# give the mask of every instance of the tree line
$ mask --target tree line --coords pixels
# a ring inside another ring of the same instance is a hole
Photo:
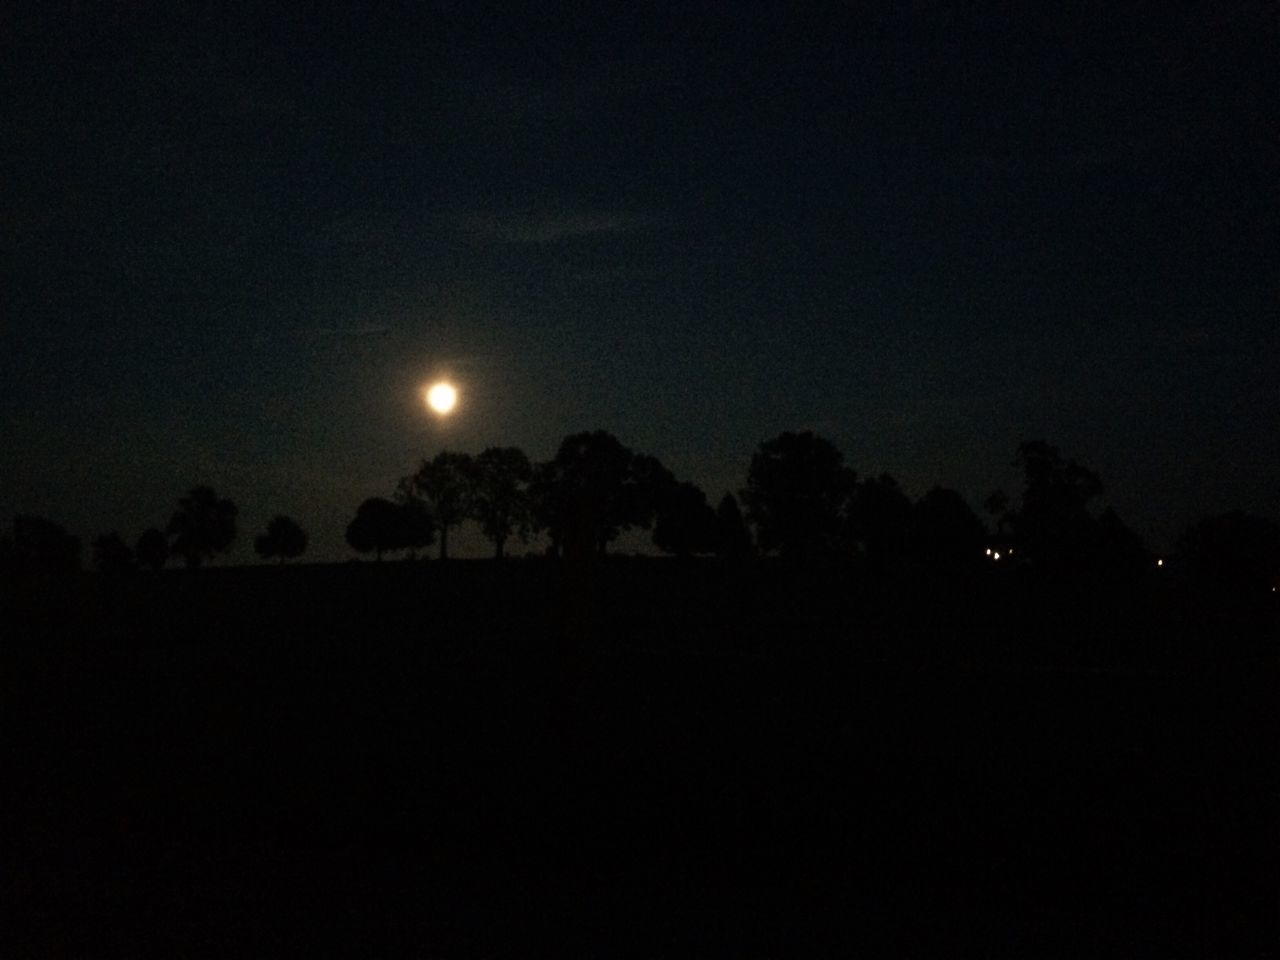
[[[439,559],[448,559],[451,532],[473,522],[501,560],[512,543],[543,537],[548,555],[570,559],[602,556],[626,530],[647,530],[656,549],[677,557],[710,556],[739,561],[757,552],[805,561],[855,560],[883,573],[908,567],[956,568],[997,559],[1053,571],[1091,570],[1120,575],[1150,568],[1153,558],[1138,535],[1110,508],[1094,509],[1104,488],[1098,475],[1042,441],[1024,441],[1016,451],[1024,486],[1016,503],[1005,491],[994,491],[983,503],[992,525],[983,522],[958,491],[938,486],[913,501],[890,474],[860,477],[831,442],[811,432],[787,432],[761,443],[750,459],[743,488],[725,493],[714,508],[698,486],[678,479],[655,457],[629,449],[610,433],[599,430],[566,436],[550,460],[536,464],[516,447],[490,447],[476,455],[446,450],[424,460],[387,495],[360,502],[346,530],[346,541],[355,552],[376,558],[437,548]],[[167,527],[146,530],[132,547],[116,532],[93,541],[93,566],[105,573],[162,568],[173,557],[196,569],[226,550],[236,538],[237,507],[208,487],[197,487],[180,499]],[[1196,577],[1275,586],[1280,577],[1280,525],[1235,510],[1191,525],[1179,543],[1178,560]],[[21,515],[0,542],[0,561],[6,569],[49,571],[79,569],[81,544],[52,521]],[[282,562],[304,555],[309,535],[290,517],[279,514],[253,542],[259,557]]]

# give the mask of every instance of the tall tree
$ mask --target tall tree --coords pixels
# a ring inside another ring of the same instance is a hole
[[[877,569],[885,569],[900,561],[905,554],[912,515],[912,502],[902,491],[893,477],[886,473],[857,483],[848,508],[849,529],[855,542],[859,545],[871,566]]]
[[[717,555],[727,559],[736,560],[744,558],[752,552],[753,544],[751,533],[744,519],[736,498],[730,493],[726,492],[716,509],[717,531]]]
[[[237,509],[231,500],[219,497],[211,487],[201,486],[193,489],[179,501],[178,509],[171,518],[168,528],[172,551],[183,558],[189,569],[199,568],[204,561],[226,550],[235,539]]]
[[[148,528],[140,537],[135,547],[135,554],[140,565],[153,571],[158,571],[164,567],[168,559],[169,553],[168,539],[162,531],[156,528]]]
[[[473,484],[470,499],[471,516],[478,522],[485,537],[495,544],[495,558],[503,559],[505,544],[512,535],[518,536],[522,541],[527,539],[532,521],[530,498],[527,488],[534,471],[527,456],[518,448],[489,447],[476,457],[472,474]]]
[[[137,565],[133,552],[118,533],[111,532],[97,537],[93,543],[93,559],[95,569],[102,575],[117,576],[136,571]]]
[[[914,557],[933,567],[955,569],[973,565],[980,561],[986,530],[983,523],[957,491],[935,486],[914,505],[910,529],[910,550]]]
[[[659,495],[652,540],[660,550],[681,557],[715,552],[719,545],[719,530],[716,513],[708,503],[704,492],[694,484],[683,482],[669,487]]]
[[[255,537],[255,552],[264,559],[277,559],[282,565],[286,560],[301,556],[305,551],[308,544],[308,535],[291,517],[279,515],[271,520],[265,533]]]
[[[5,541],[5,563],[13,573],[37,576],[58,576],[78,572],[81,568],[81,539],[70,534],[61,525],[42,517],[31,515],[18,515],[13,519],[12,536]]]
[[[740,492],[748,519],[756,526],[758,547],[767,552],[776,550],[787,556],[804,557],[831,555],[842,550],[846,508],[856,480],[855,472],[843,465],[842,454],[828,441],[806,430],[800,433],[786,432],[761,444],[750,462],[746,487]]]
[[[1088,503],[1103,491],[1102,483],[1096,474],[1072,460],[1065,460],[1056,448],[1041,441],[1029,441],[1019,444],[1017,462],[1024,471],[1025,485],[1020,509],[1011,516],[1012,527],[1020,546],[1032,560],[1055,566],[1079,566],[1095,541],[1095,522],[1088,510]]]
[[[540,529],[547,529],[555,549],[563,545],[566,553],[605,554],[608,544],[624,530],[651,526],[661,491],[675,482],[671,475],[654,456],[637,455],[605,430],[572,434],[563,440],[554,459],[536,468],[532,488],[536,521]]]
[[[440,560],[447,560],[448,531],[467,518],[471,505],[471,494],[475,487],[475,467],[473,459],[465,453],[442,451],[429,461],[424,460],[416,473],[400,484],[402,498],[420,500],[432,517],[440,535]]]

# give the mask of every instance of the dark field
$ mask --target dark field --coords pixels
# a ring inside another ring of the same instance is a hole
[[[356,956],[699,955],[1268,956],[1278,947],[1277,612],[1273,597],[1208,597],[1163,580],[1117,588],[1038,582],[1024,570],[980,571],[967,580],[885,580],[850,571],[617,559],[582,571],[531,560],[245,569],[22,586],[4,592],[3,688],[4,800],[0,956],[164,955],[202,957],[335,953]]]

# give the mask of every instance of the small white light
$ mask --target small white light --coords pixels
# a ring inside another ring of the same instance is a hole
[[[1162,559],[1157,559],[1156,563],[1157,567],[1162,567],[1164,564],[1164,560]]]
[[[991,548],[987,548],[985,552],[987,556],[991,556],[993,552]]]
[[[999,560],[1001,555],[998,551],[993,554],[993,558],[996,562],[997,561]]]
[[[1012,556],[1014,552],[1012,548],[1009,548],[1007,552],[1009,556]]]

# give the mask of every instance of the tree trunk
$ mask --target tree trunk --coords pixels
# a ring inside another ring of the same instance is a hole
[[[445,524],[441,524],[441,532],[439,558],[441,561],[447,560],[448,556],[447,551],[447,536],[448,526]]]

